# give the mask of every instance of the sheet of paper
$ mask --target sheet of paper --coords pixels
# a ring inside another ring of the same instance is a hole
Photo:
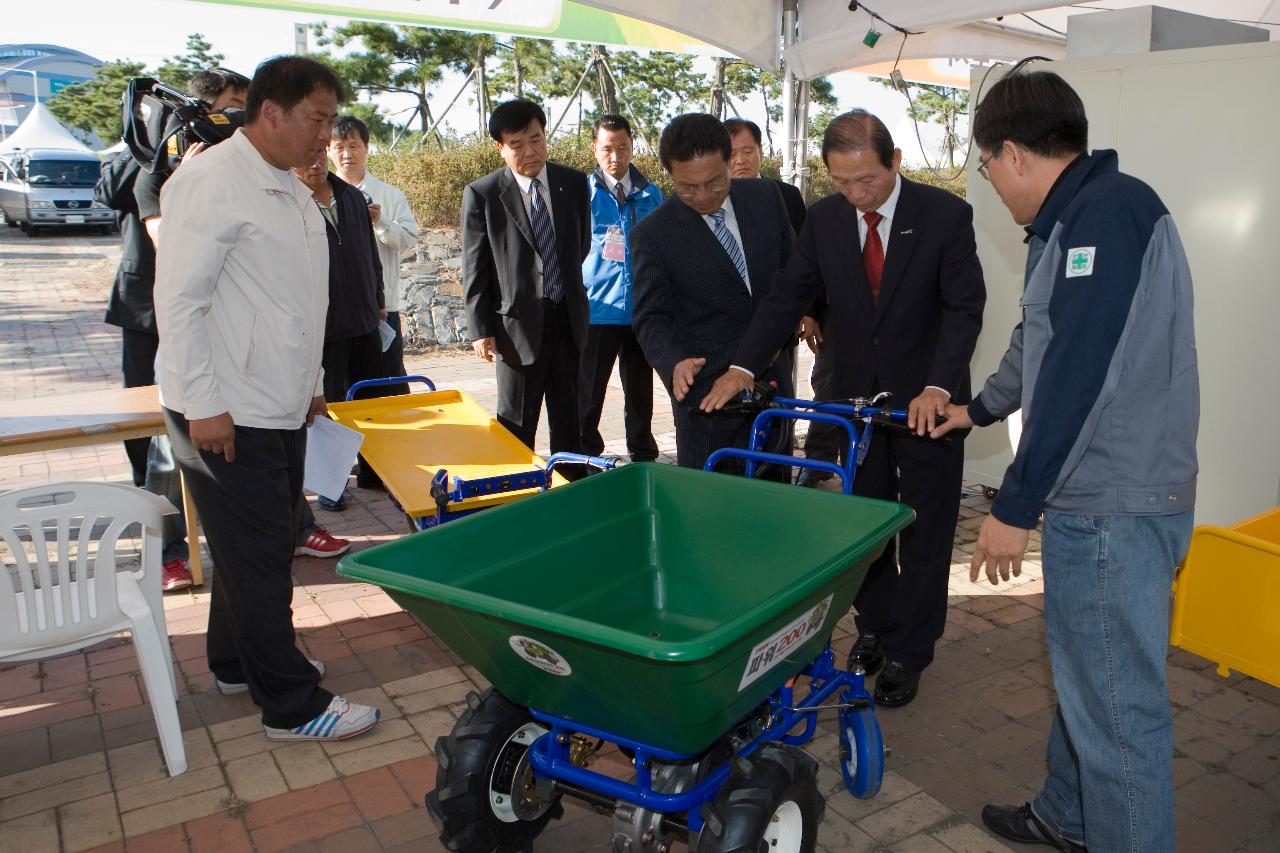
[[[361,433],[343,426],[326,417],[318,416],[308,431],[308,436],[304,472],[304,488],[333,500],[341,498],[364,437]]]

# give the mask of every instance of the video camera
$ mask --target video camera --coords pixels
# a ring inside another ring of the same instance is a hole
[[[237,109],[214,111],[209,103],[151,78],[141,77],[131,80],[122,100],[122,116],[123,138],[132,155],[142,168],[152,173],[167,174],[173,171],[191,144],[199,141],[211,146],[228,138],[245,123],[245,111]]]

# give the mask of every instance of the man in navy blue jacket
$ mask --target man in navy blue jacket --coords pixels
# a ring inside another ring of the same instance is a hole
[[[629,122],[621,115],[605,114],[595,121],[592,148],[599,168],[589,177],[592,228],[591,247],[582,267],[590,314],[587,339],[582,358],[580,384],[583,452],[599,456],[605,448],[599,425],[609,379],[617,361],[624,392],[624,421],[628,452],[632,461],[655,461],[659,452],[652,431],[653,372],[635,336],[631,323],[634,301],[629,237],[636,224],[663,203],[663,193],[632,164],[633,134]]]
[[[1165,674],[1170,584],[1190,541],[1197,469],[1198,378],[1190,269],[1170,213],[1150,186],[1120,172],[1115,151],[1087,151],[1087,120],[1080,97],[1055,73],[1014,73],[995,84],[977,109],[972,133],[981,158],[979,169],[1029,236],[1022,320],[999,367],[970,404],[949,406],[948,420],[932,432],[990,424],[1022,409],[1023,429],[1017,451],[977,541],[971,568],[973,582],[983,567],[991,584],[1018,574],[1029,533],[1043,512],[1044,615],[1053,678],[1059,704],[1048,745],[1049,776],[1034,803],[986,806],[982,816],[988,827],[1008,839],[1072,850],[1153,852],[1174,851],[1171,718]]]

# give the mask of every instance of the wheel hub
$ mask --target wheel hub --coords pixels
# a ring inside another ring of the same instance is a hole
[[[546,728],[531,721],[515,731],[499,751],[488,785],[488,799],[493,814],[505,823],[537,820],[554,805],[554,794],[550,780],[536,778],[529,760],[530,748],[537,739],[548,732]]]

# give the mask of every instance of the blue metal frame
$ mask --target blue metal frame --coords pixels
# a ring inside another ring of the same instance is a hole
[[[354,399],[354,394],[359,390],[370,387],[406,384],[410,382],[420,382],[426,384],[431,392],[438,390],[432,380],[422,375],[409,375],[407,376],[378,378],[358,381],[350,386],[346,393],[345,400],[350,401]]]
[[[536,777],[560,781],[662,813],[687,813],[687,824],[690,832],[700,832],[703,826],[700,806],[714,800],[729,777],[733,760],[727,760],[711,770],[694,786],[680,793],[662,793],[653,791],[651,760],[689,761],[700,757],[669,751],[616,733],[590,726],[531,708],[532,717],[550,729],[530,747],[529,760]],[[779,688],[767,702],[770,724],[763,732],[736,750],[734,758],[750,756],[766,743],[774,741],[799,746],[813,738],[816,729],[819,706],[836,694],[840,703],[863,703],[874,719],[874,704],[866,689],[863,673],[844,671],[835,666],[833,652],[829,645],[796,677]],[[637,778],[633,784],[574,765],[570,758],[570,736],[574,734],[580,734],[614,743],[633,750]],[[809,690],[801,706],[796,706],[793,683],[803,678],[809,679]],[[804,723],[805,729],[794,736],[787,733]]]
[[[835,474],[840,477],[843,493],[851,495],[857,468],[866,456],[872,436],[873,418],[878,415],[905,422],[908,415],[907,410],[868,405],[803,400],[797,398],[773,397],[769,408],[762,409],[754,418],[748,449],[725,448],[712,452],[703,469],[712,472],[723,459],[733,458],[745,461],[745,477],[755,477],[757,464],[776,464],[789,467],[808,468]],[[844,466],[825,461],[765,452],[773,420],[808,421],[812,423],[825,423],[846,430],[849,450]],[[864,421],[860,434],[853,420]]]
[[[573,453],[562,452],[553,454],[547,461],[544,468],[468,480],[455,476],[450,487],[447,469],[438,469],[432,479],[431,494],[437,505],[437,512],[431,524],[418,523],[422,530],[480,510],[447,513],[448,503],[457,503],[467,499],[533,489],[544,491],[551,487],[553,470],[558,466],[568,464],[578,464],[590,466],[602,470],[610,470],[616,466],[618,460]]]

